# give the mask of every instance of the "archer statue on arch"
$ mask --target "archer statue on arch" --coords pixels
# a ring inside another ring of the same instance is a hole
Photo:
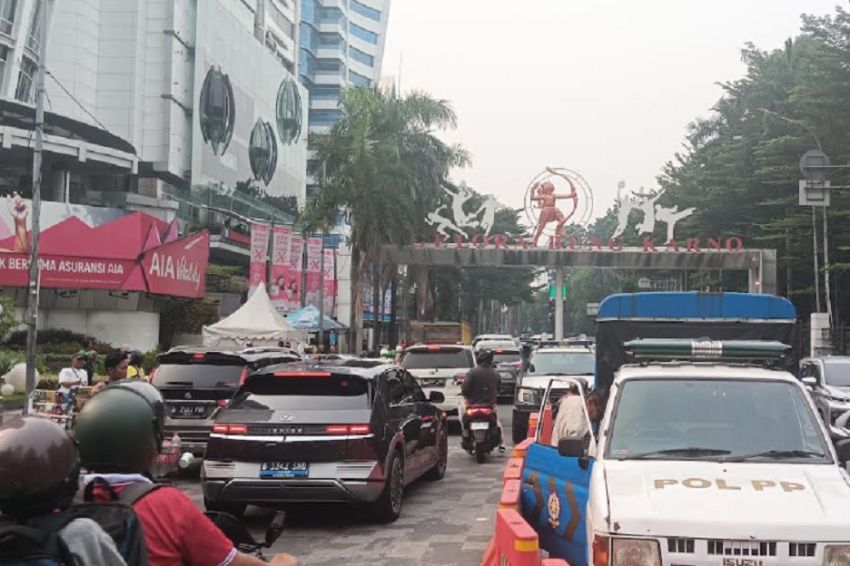
[[[562,178],[567,181],[571,190],[569,194],[556,194],[554,184],[548,179],[540,182],[533,188],[530,200],[536,202],[540,211],[533,239],[533,245],[536,247],[543,232],[547,225],[553,222],[558,222],[555,232],[556,238],[564,235],[563,228],[576,211],[578,206],[578,193],[572,180],[566,175],[547,166],[546,172]],[[557,200],[573,200],[572,210],[566,216],[557,205]]]

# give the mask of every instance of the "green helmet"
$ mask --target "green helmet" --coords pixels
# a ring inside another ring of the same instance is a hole
[[[15,517],[24,518],[45,513],[58,508],[63,509],[69,506],[78,488],[79,464],[77,449],[74,442],[65,430],[57,424],[45,418],[30,416],[16,418],[0,427],[0,510]]]
[[[156,410],[147,396],[133,389],[124,387],[108,387],[86,402],[76,420],[75,436],[79,446],[81,465],[93,472],[146,473],[162,446],[163,434]],[[148,384],[160,401],[161,397],[154,387]]]

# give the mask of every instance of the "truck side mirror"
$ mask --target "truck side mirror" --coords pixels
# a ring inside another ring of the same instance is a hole
[[[565,438],[558,441],[558,454],[563,457],[580,458],[585,455],[585,443],[583,439],[575,438]],[[848,442],[848,449],[850,449],[850,442]]]
[[[802,380],[801,380],[803,384],[811,387],[815,387],[817,384],[817,378],[813,376],[807,376],[802,378]]]

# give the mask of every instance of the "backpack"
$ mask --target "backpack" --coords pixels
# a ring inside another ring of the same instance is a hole
[[[82,501],[77,500],[69,509],[57,514],[36,518],[25,524],[0,522],[0,566],[75,566],[74,560],[58,533],[69,523],[78,518],[87,518],[96,522],[114,541],[118,551],[129,566],[148,566],[148,556],[141,523],[132,506],[143,497],[163,486],[159,484],[133,483],[116,492],[104,479],[97,477],[84,488]],[[104,489],[111,495],[108,502],[93,502],[93,491],[96,486]]]

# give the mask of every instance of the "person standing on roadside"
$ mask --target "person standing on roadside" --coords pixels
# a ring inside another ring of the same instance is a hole
[[[97,362],[97,352],[95,348],[95,340],[91,339],[86,342],[85,348],[86,354],[85,362],[83,366],[88,376],[88,383],[91,384],[94,382],[94,375]]]
[[[103,390],[108,385],[126,379],[129,363],[129,357],[123,351],[118,350],[110,352],[106,357],[105,362],[105,367],[107,375],[107,380],[97,384],[92,391],[92,395],[96,394]]]
[[[70,393],[72,389],[76,389],[81,386],[87,386],[89,383],[89,378],[84,366],[85,361],[87,357],[87,352],[83,350],[78,352],[72,357],[71,366],[62,369],[59,374],[58,378],[59,386],[58,392],[66,396]]]

